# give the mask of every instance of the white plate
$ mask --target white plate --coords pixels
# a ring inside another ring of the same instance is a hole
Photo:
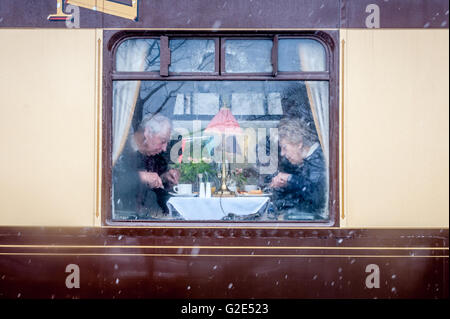
[[[237,197],[266,197],[274,195],[271,193],[253,194],[242,194],[236,193]]]
[[[196,197],[199,195],[194,193],[188,194],[178,194],[173,192],[169,192],[170,195],[177,197]]]

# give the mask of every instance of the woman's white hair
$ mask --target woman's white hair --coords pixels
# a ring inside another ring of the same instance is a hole
[[[148,114],[146,115],[145,115],[139,126],[138,130],[141,131],[147,131],[151,134],[156,135],[162,132],[166,132],[168,131],[170,132],[172,128],[172,123],[170,119],[163,115],[159,114]]]
[[[279,130],[279,138],[284,139],[293,144],[298,144],[302,143],[306,146],[310,146],[317,142],[318,138],[311,128],[311,123],[309,123],[300,118],[290,118],[285,118],[280,121],[278,126]]]

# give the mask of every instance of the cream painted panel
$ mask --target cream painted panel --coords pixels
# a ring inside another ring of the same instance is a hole
[[[1,29],[0,34],[0,108],[0,146],[2,153],[0,160],[0,225],[94,226],[95,204],[95,82],[95,30],[15,30]]]
[[[344,201],[347,227],[448,227],[449,222],[449,30],[341,30],[345,42],[345,69],[344,140],[345,144],[344,181]]]

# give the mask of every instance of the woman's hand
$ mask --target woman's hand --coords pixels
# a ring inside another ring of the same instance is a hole
[[[291,175],[286,173],[281,173],[281,171],[278,175],[273,178],[271,183],[270,186],[272,188],[281,188],[286,186],[288,180]]]

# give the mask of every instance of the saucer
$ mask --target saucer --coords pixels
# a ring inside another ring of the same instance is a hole
[[[177,197],[195,197],[199,195],[195,193],[187,194],[180,194],[172,192],[169,192],[170,195]]]
[[[271,193],[254,194],[245,193],[236,193],[237,197],[268,197],[274,195]]]

